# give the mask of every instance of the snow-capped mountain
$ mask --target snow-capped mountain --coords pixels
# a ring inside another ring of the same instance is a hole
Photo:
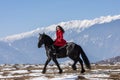
[[[14,35],[3,38],[0,39],[0,63],[39,63],[41,64],[45,62],[46,58],[45,52],[44,48],[37,48],[38,38],[38,33],[42,33],[44,32],[49,35],[54,39],[55,37],[55,29],[56,25],[62,25],[65,30],[66,31],[64,35],[65,39],[69,42],[70,41],[72,41],[80,45],[82,45],[81,46],[92,63],[93,62],[94,62],[105,59],[115,56],[119,56],[120,54],[120,42],[119,44],[120,38],[120,34],[119,36],[120,29],[119,24],[120,26],[120,15],[116,15],[114,16],[103,16],[99,18],[96,18],[92,20],[75,20],[66,22],[62,22],[58,24],[56,24],[46,27],[37,28],[37,29],[32,31]]]
[[[100,64],[120,64],[120,56],[118,56],[104,60],[102,60],[96,63]]]

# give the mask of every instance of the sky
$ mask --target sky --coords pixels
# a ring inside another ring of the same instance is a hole
[[[61,22],[64,22],[74,20],[78,20],[91,19],[98,18],[102,16],[106,16],[111,15],[111,16],[118,15],[120,14],[120,0],[0,0],[0,38],[12,35],[29,31],[33,30],[37,28],[51,26],[49,25],[57,24]]]

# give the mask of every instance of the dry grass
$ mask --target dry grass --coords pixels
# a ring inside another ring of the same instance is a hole
[[[6,71],[4,72],[3,72],[2,76],[7,76],[11,73],[7,71]]]
[[[86,78],[82,76],[78,76],[76,80],[89,80],[87,79]]]
[[[18,65],[14,65],[11,67],[9,68],[16,68],[13,70],[12,69],[10,70],[4,70],[4,69],[9,67],[8,65],[0,66],[0,70],[1,68],[0,72],[2,72],[0,75],[4,76],[5,77],[7,78],[1,78],[0,79],[1,80],[28,80],[35,77],[41,77],[39,76],[31,76],[28,74],[34,73],[38,73],[38,74],[41,72],[32,72],[32,70],[38,70],[38,71],[43,69],[43,65],[41,68],[39,65],[34,65],[36,66],[31,65],[27,67],[21,68],[23,67],[21,67],[17,64]],[[120,69],[119,66],[120,68],[120,66],[114,65],[102,65],[96,64],[98,65],[92,65],[92,70],[84,69],[87,71],[83,74],[101,74],[103,73],[109,75],[109,77],[93,77],[96,78],[102,79],[105,80],[103,79],[114,80],[120,80],[120,72],[119,72],[115,70]],[[75,79],[78,80],[90,80],[86,78],[80,73],[81,69],[81,66],[79,65],[77,65],[77,70],[72,70],[72,69],[71,65],[63,67],[61,67],[63,71],[63,74],[60,74],[58,73],[59,71],[57,67],[53,65],[48,65],[46,74],[44,76],[48,78],[49,79],[53,78],[57,76],[61,76],[65,74],[65,75],[68,74],[66,75],[75,74],[79,76]],[[29,71],[26,73],[24,73],[20,74],[22,73],[17,73],[11,74],[12,71],[14,71],[17,70],[25,70]],[[13,76],[13,78],[8,78],[6,77],[10,75]],[[99,73],[95,72],[94,70],[98,71],[96,70],[98,70]],[[15,76],[22,76],[20,77],[14,77]],[[25,66],[24,64],[23,66]]]
[[[110,77],[108,78],[116,80],[120,80],[120,73],[116,74],[115,73],[113,74],[114,73],[110,74]]]
[[[24,77],[20,77],[8,78],[1,78],[0,80],[28,80],[32,77],[26,76],[22,76]]]

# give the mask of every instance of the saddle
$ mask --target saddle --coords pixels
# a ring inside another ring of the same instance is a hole
[[[73,49],[74,49],[75,45],[73,42],[70,42],[65,45],[61,47],[55,46],[53,45],[52,49],[53,48],[54,55],[56,55],[60,53],[60,51],[64,51],[62,50],[66,49],[66,53],[64,54],[69,55],[70,54]]]
[[[66,43],[65,45],[58,48],[59,50],[66,47],[67,45]]]
[[[76,45],[72,42],[67,43],[66,45],[59,47],[54,47],[56,51],[56,53],[60,51],[61,49],[66,48],[67,52],[68,50],[71,51],[75,46]]]
[[[53,45],[52,47],[53,51],[53,52],[58,53],[59,53],[59,51],[67,46],[67,44],[65,44],[65,45],[60,47],[58,46]]]

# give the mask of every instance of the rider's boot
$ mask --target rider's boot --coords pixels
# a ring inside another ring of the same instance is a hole
[[[59,47],[54,45],[53,53],[54,52],[53,54],[56,55],[58,53],[58,49]]]

